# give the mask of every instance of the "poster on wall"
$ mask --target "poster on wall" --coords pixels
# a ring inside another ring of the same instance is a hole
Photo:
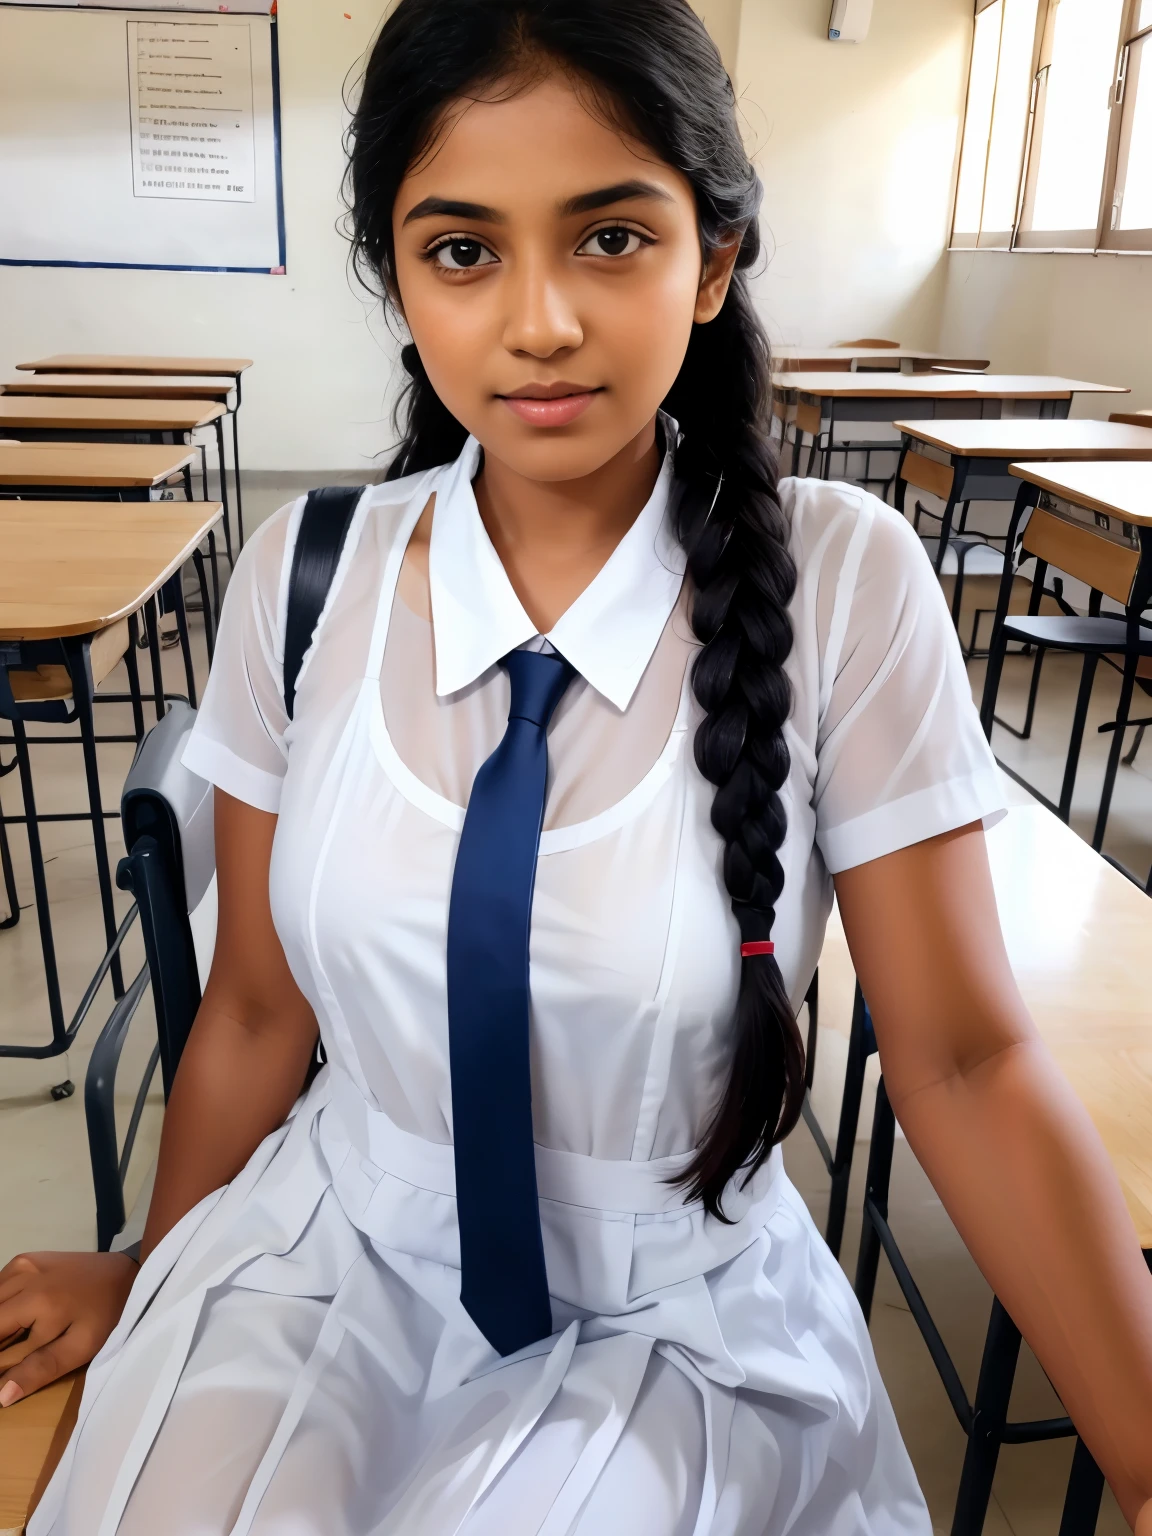
[[[119,5],[72,7],[0,0],[0,264],[91,265],[279,273],[285,269],[276,24],[270,0],[244,0],[226,12]]]

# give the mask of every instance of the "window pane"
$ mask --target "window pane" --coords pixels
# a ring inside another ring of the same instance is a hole
[[[981,212],[995,82],[1003,0],[996,0],[976,17],[972,60],[954,222],[954,228],[958,233],[977,234],[981,227]]]
[[[1070,231],[1096,228],[1110,119],[1110,87],[1113,79],[1123,0],[1061,0],[1056,11],[1052,58],[1047,80],[1040,161],[1031,227],[1035,230]]]
[[[1152,0],[1141,0],[1138,10],[1135,27],[1136,32],[1152,25]]]
[[[1023,148],[1029,109],[1038,0],[1005,0],[984,200],[982,229],[990,231],[1010,231],[1015,222]]]
[[[1148,40],[1144,39],[1130,46],[1125,97],[1125,119],[1121,143],[1117,191],[1119,196],[1112,227],[1120,229],[1152,229],[1152,51]]]

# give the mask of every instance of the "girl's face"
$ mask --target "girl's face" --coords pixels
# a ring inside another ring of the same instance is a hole
[[[459,103],[447,113],[436,144],[401,184],[392,213],[399,303],[432,385],[448,410],[499,460],[527,479],[559,482],[591,474],[633,444],[649,447],[655,414],[680,369],[693,323],[713,319],[723,302],[737,251],[736,240],[703,269],[692,188],[680,173],[603,122],[559,71],[504,100]]]

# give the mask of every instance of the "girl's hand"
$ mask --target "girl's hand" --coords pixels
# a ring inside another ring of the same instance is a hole
[[[86,1365],[103,1346],[119,1319],[138,1270],[136,1262],[122,1254],[96,1253],[45,1252],[19,1255],[0,1271],[0,1408],[8,1406],[71,1371]]]

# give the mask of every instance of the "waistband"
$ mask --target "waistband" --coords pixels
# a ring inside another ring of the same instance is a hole
[[[631,1215],[682,1215],[703,1210],[701,1201],[685,1202],[682,1191],[667,1182],[687,1168],[695,1154],[690,1152],[643,1162],[600,1158],[534,1145],[539,1198],[610,1214]],[[330,1103],[353,1147],[381,1170],[421,1189],[455,1198],[456,1189],[453,1145],[431,1142],[399,1128],[384,1112],[371,1107],[349,1077],[338,1069],[331,1069]],[[775,1155],[754,1177],[740,1204],[762,1197],[777,1172],[778,1159]]]

